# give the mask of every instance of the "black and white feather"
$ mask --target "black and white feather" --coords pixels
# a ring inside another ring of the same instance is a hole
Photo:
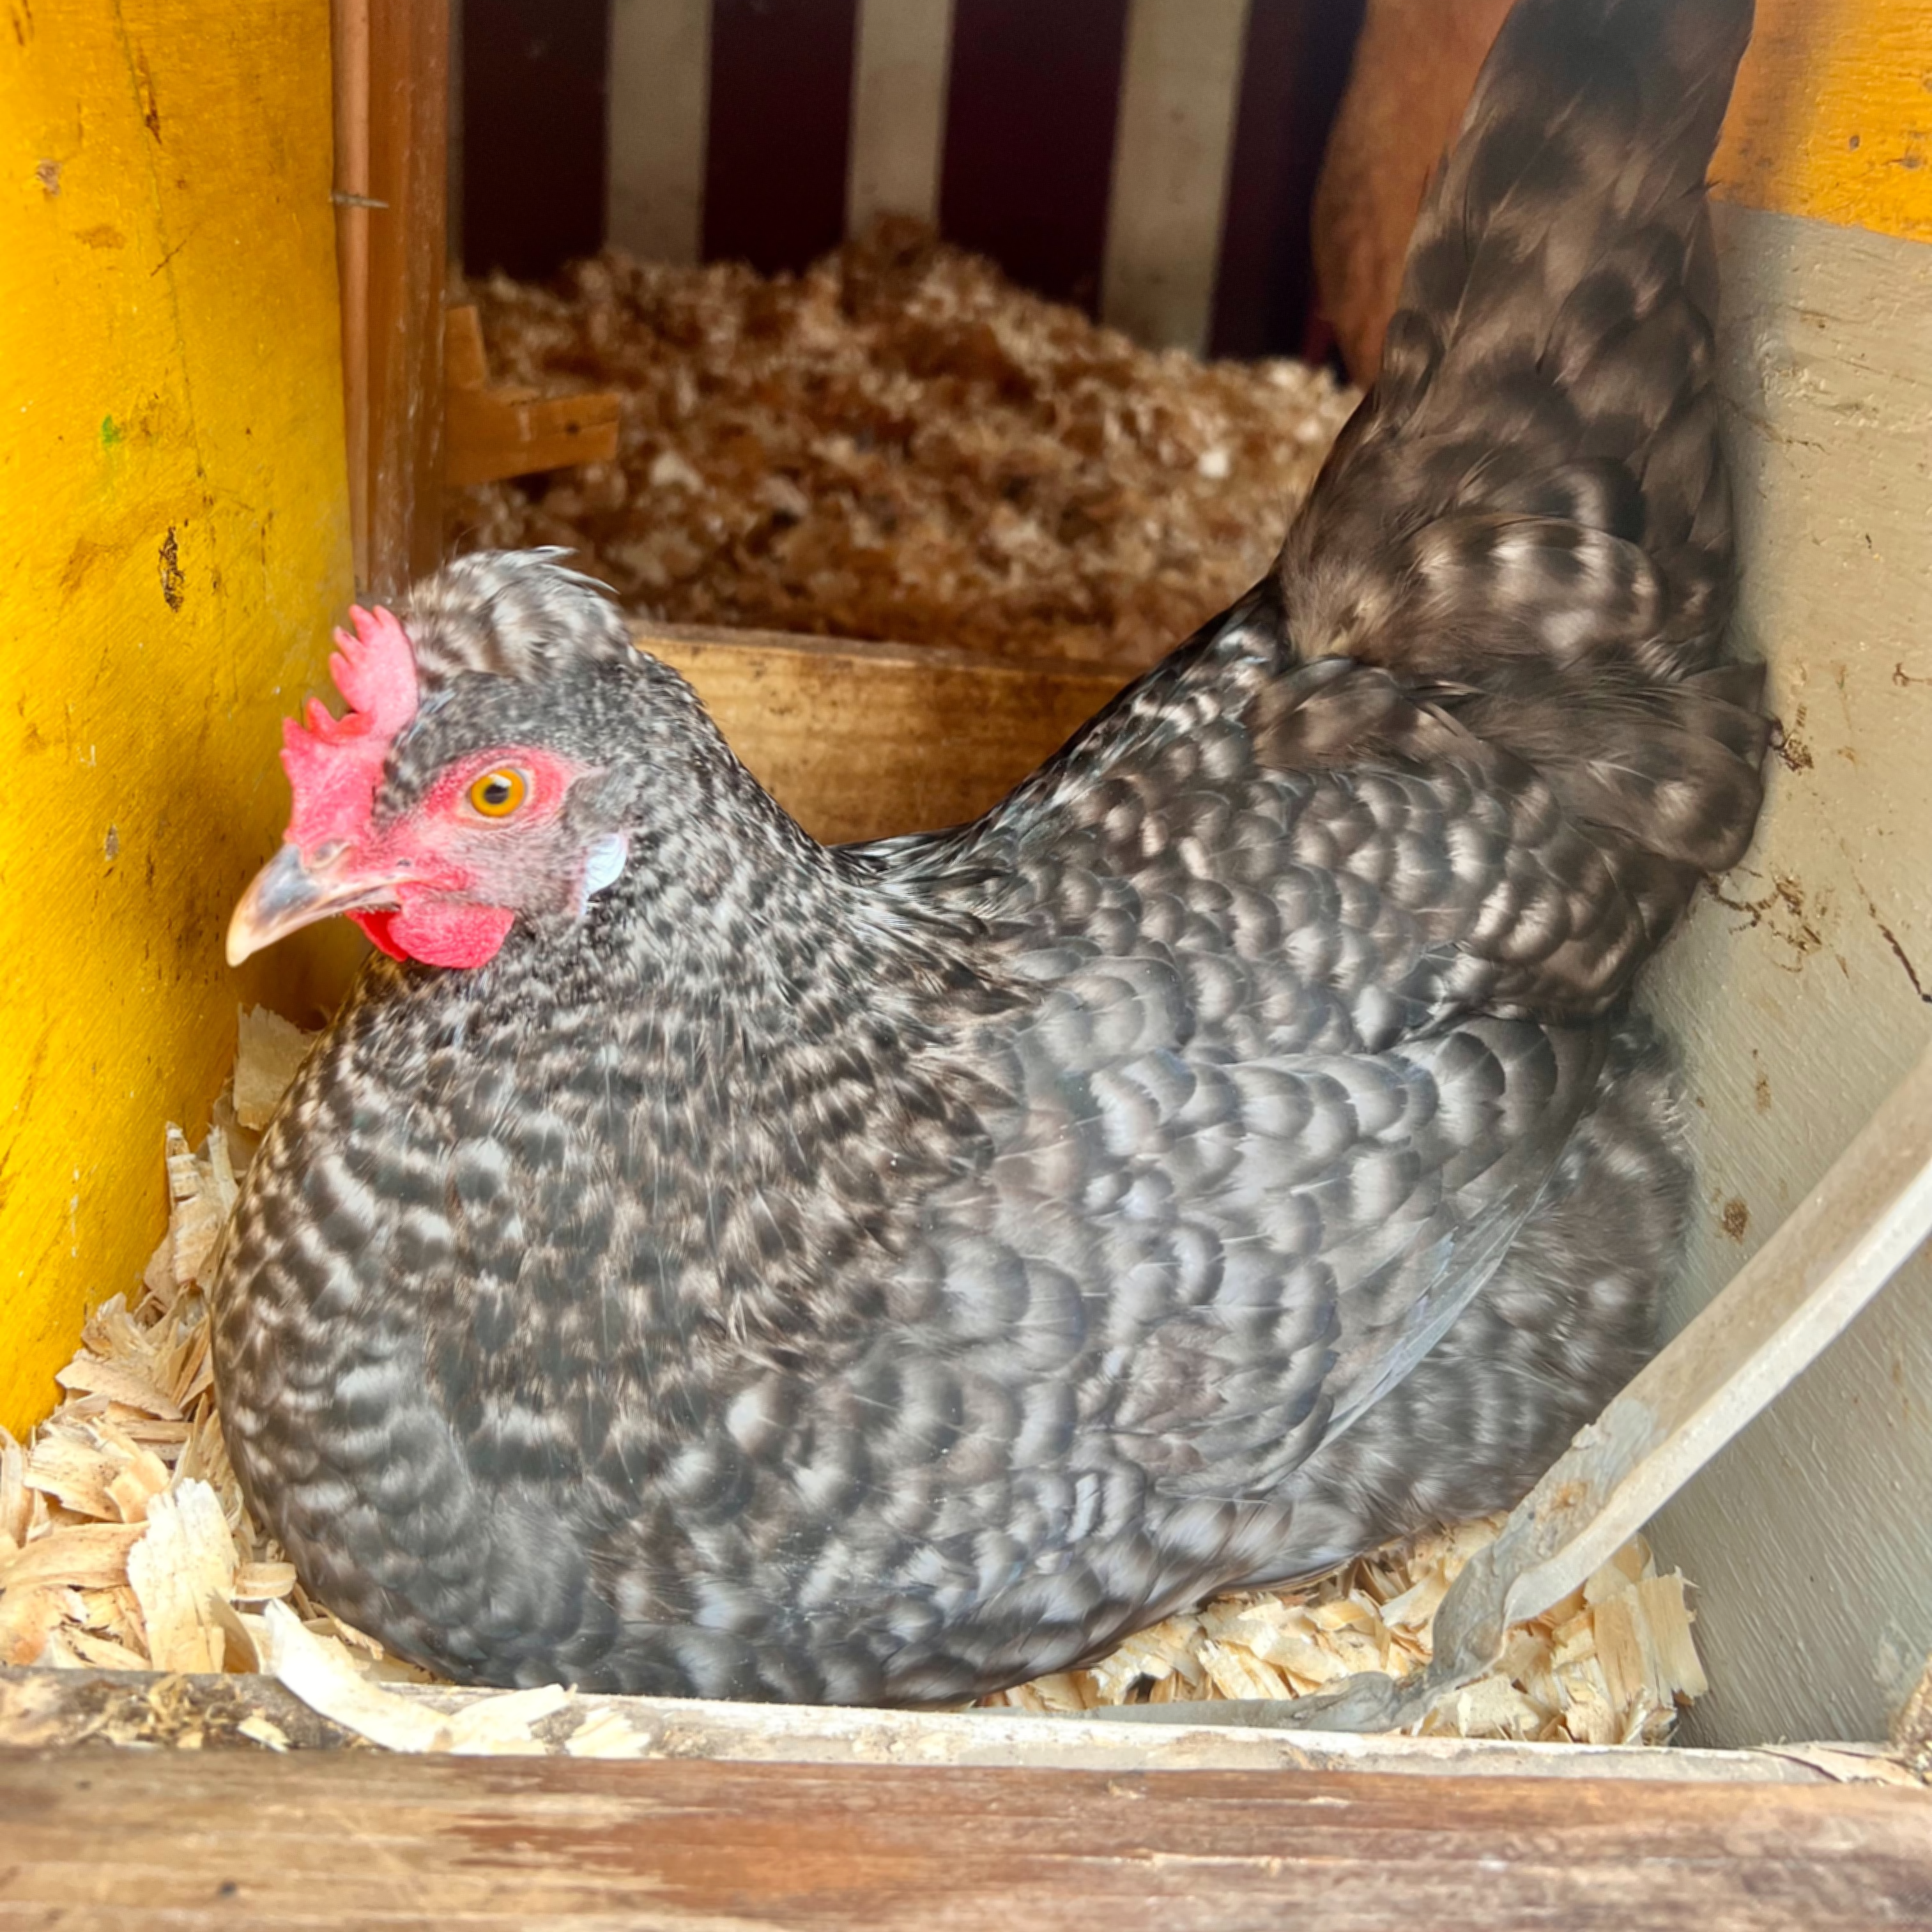
[[[1643,1358],[1690,1188],[1662,1052],[1625,997],[1701,877],[1739,858],[1754,828],[1766,735],[1756,672],[1724,657],[1732,540],[1712,379],[1714,278],[1701,184],[1750,16],[1748,0],[1527,0],[1505,29],[1422,219],[1381,383],[1351,424],[1268,581],[1147,676],[984,820],[948,833],[829,850],[804,836],[742,770],[681,681],[630,649],[596,590],[542,556],[466,559],[418,591],[410,622],[432,703],[392,758],[385,790],[404,801],[459,752],[514,737],[594,755],[608,770],[596,810],[628,838],[628,866],[583,916],[522,919],[491,964],[456,973],[376,962],[300,1076],[246,1183],[218,1289],[215,1347],[227,1444],[252,1505],[323,1601],[400,1651],[464,1680],[870,1702],[955,1700],[1070,1665],[1215,1590],[1308,1574],[1424,1523],[1510,1504]]]

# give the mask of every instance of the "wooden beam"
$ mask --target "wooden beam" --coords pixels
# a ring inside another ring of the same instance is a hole
[[[534,1751],[577,1760],[706,1761],[833,1765],[895,1762],[981,1768],[1379,1772],[1423,1778],[1507,1777],[1600,1781],[1916,1784],[1915,1776],[1900,1756],[1873,1744],[1810,1744],[1744,1751],[1550,1744],[1449,1736],[1362,1736],[1249,1726],[1137,1726],[994,1709],[944,1712],[749,1703],[571,1692],[532,1709],[526,1693],[405,1683],[359,1686],[355,1709],[310,1684],[302,1696],[272,1676],[0,1666],[0,1748],[41,1749],[90,1745],[212,1750],[400,1748],[350,1723],[368,1720],[369,1700],[435,1720],[427,1727],[388,1722],[389,1736],[439,1731],[454,1755],[525,1756]]]
[[[611,0],[605,232],[608,242],[645,259],[682,265],[700,260],[710,60],[711,0]]]
[[[445,476],[449,485],[464,485],[614,458],[617,454],[620,398],[610,392],[548,397],[530,387],[490,384],[478,310],[471,304],[447,310],[445,341]]]
[[[354,574],[358,589],[368,580],[369,362],[370,75],[370,0],[333,0],[331,10],[334,167],[334,182],[346,444]]]
[[[1088,667],[1014,663],[944,650],[823,640],[780,634],[638,624],[635,641],[690,680],[741,759],[808,831],[826,843],[859,840],[963,823],[986,810],[1057,748],[1128,681],[1122,672]]]
[[[440,559],[443,479],[443,291],[446,272],[449,0],[333,0],[339,267],[350,493],[358,590],[368,596],[393,596]]]
[[[9,907],[58,908],[58,943],[9,942],[0,979],[0,1423],[23,1436],[58,1394],[54,1380],[105,1288],[136,1283],[164,1212],[154,1154],[161,1121],[201,1128],[231,1064],[237,999],[304,1007],[338,994],[327,940],[237,980],[213,938],[227,902],[278,841],[288,807],[265,755],[290,700],[322,670],[323,620],[352,590],[340,418],[328,12],[313,0],[55,0],[0,22],[0,136],[10,157],[0,200],[0,519],[9,535],[0,590],[0,712],[21,802],[0,819],[0,868]]]
[[[1250,0],[1130,0],[1101,292],[1101,319],[1146,344],[1205,353],[1212,317],[1250,10]]]
[[[7,1820],[0,1917],[132,1932],[238,1924],[278,1929],[366,1924],[833,1928],[938,1924],[962,1932],[1040,1926],[1096,1932],[1312,1922],[1358,1932],[1544,1927],[1735,1932],[1804,1924],[1922,1924],[1932,1886],[1932,1793],[1840,1787],[1615,1785],[1304,1773],[1081,1772],[392,1757],[372,1752],[263,1753],[0,1753],[0,1815]]]

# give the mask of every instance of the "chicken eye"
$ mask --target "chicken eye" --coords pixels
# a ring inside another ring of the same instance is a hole
[[[467,800],[472,810],[487,818],[500,820],[508,817],[520,808],[529,796],[530,785],[526,776],[518,768],[506,766],[491,769],[473,781],[468,790]]]

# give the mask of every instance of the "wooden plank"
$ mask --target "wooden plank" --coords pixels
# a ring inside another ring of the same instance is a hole
[[[712,0],[702,232],[705,258],[747,260],[763,274],[799,270],[843,238],[850,146],[857,0]]]
[[[332,200],[334,205],[346,449],[355,580],[358,586],[368,581],[370,370],[368,337],[370,252],[370,49],[371,0],[331,0],[331,44],[334,173]]]
[[[366,1924],[671,1928],[944,1926],[955,1932],[1048,1925],[1073,1932],[1183,1931],[1310,1916],[1328,1932],[1563,1925],[1579,1932],[1748,1932],[1802,1924],[1924,1925],[1932,1905],[1932,1795],[1864,1790],[1557,1785],[1520,1780],[1430,1780],[1318,1774],[1084,1772],[437,1759],[327,1752],[245,1760],[233,1754],[0,1754],[0,1814],[9,1821],[0,1877],[0,1916],[70,1928],[325,1927]]]
[[[950,239],[990,256],[1022,286],[1094,311],[1100,296],[1128,0],[956,0],[940,183],[941,228]]]
[[[673,665],[691,681],[744,763],[815,837],[838,843],[967,821],[994,803],[1098,710],[1126,680],[1122,674],[1088,668],[1016,664],[938,650],[820,641],[771,633],[639,624],[633,632],[640,646]]]
[[[1145,344],[1202,352],[1207,345],[1219,256],[1250,0],[1130,0],[1102,278],[1101,318]]]
[[[441,551],[443,481],[443,292],[446,264],[448,0],[368,0],[368,59],[369,109],[368,197],[368,267],[364,332],[368,344],[366,468],[367,543],[358,579],[368,596],[394,596],[438,562]]]
[[[611,0],[606,240],[644,259],[687,265],[699,260],[702,229],[710,73],[710,0]]]
[[[1215,1724],[1142,1727],[1075,1716],[1046,1718],[1004,1709],[943,1713],[568,1694],[514,1730],[494,1714],[464,1724],[572,1758],[837,1765],[890,1763],[1032,1769],[1371,1772],[1429,1778],[1502,1777],[1706,1783],[1912,1782],[1899,1760],[1872,1746],[1808,1745],[1755,1751],[1718,1751],[1326,1732]],[[0,1747],[40,1748],[88,1744],[261,1750],[268,1738],[301,1750],[358,1746],[364,1741],[344,1713],[332,1717],[270,1676],[0,1667]],[[445,1719],[499,1712],[524,1694],[401,1684],[381,1687],[381,1695]]]
[[[489,385],[479,317],[474,305],[451,308],[446,314],[444,459],[446,481],[452,485],[470,484],[616,457],[621,404],[617,394],[608,391],[548,398],[526,386]]]
[[[936,226],[953,11],[952,0],[860,0],[853,87],[852,152],[847,184],[848,232],[859,234],[879,214],[904,214]]]
[[[1726,206],[1716,209],[1724,317],[1718,350],[1738,522],[1738,638],[1768,664],[1766,706],[1785,726],[1752,850],[1646,974],[1644,1001],[1683,1048],[1690,1144],[1701,1183],[1684,1264],[1666,1294],[1667,1330],[1690,1318],[1804,1198],[1932,1036],[1932,880],[1919,830],[1932,819],[1932,246],[1796,217]],[[1932,1472],[1932,1255],[1922,1250],[1834,1348],[1664,1513],[1652,1540],[1699,1582],[1697,1639],[1717,1690],[1686,1721],[1704,1741],[1740,1741],[1817,1730],[1881,1736],[1932,1648],[1932,1536],[1923,1530]]]
[[[548,280],[570,261],[596,253],[604,241],[608,158],[606,126],[610,43],[610,0],[462,0],[466,53],[459,80],[461,118],[476,136],[464,144],[458,254],[466,274],[481,276],[499,269],[521,280]]]
[[[1815,218],[1919,241],[1932,240],[1932,0],[1757,0],[1756,26],[1712,173],[1719,194],[1748,207]]]
[[[1318,361],[1327,352],[1313,314],[1309,212],[1325,143],[1348,78],[1364,0],[1251,0],[1229,167],[1229,188],[1216,278],[1211,352],[1217,356],[1304,355]],[[1430,0],[1440,10],[1451,0]]]
[[[451,306],[446,310],[445,358],[444,371],[446,392],[461,388],[483,388],[488,382],[487,359],[478,310],[472,303]],[[519,395],[531,392],[518,389]]]
[[[1932,1230],[1932,1050],[1926,1052],[1815,1188],[1726,1287],[1632,1381],[1526,1499],[1496,1545],[1498,1574],[1520,1562],[1502,1608],[1506,1623],[1538,1615],[1580,1584],[1838,1336]],[[1535,1526],[1504,1553],[1519,1516]]]

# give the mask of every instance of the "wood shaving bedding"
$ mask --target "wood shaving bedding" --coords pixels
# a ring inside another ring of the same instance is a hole
[[[224,1450],[212,1392],[205,1293],[236,1183],[310,1039],[260,1009],[242,1015],[236,1077],[200,1150],[170,1125],[163,1149],[172,1214],[134,1306],[117,1294],[88,1317],[74,1359],[58,1376],[65,1398],[23,1446],[0,1430],[0,1663],[80,1669],[274,1672],[332,1684],[435,1681],[308,1598],[284,1552],[251,1522]],[[1231,1594],[1136,1634],[1090,1669],[1054,1675],[982,1700],[985,1706],[1071,1714],[1115,1703],[1256,1698],[1292,1700],[1364,1669],[1406,1676],[1430,1661],[1432,1618],[1462,1566],[1498,1533],[1499,1516],[1456,1526],[1364,1558],[1304,1588]],[[1660,1574],[1639,1538],[1546,1615],[1514,1630],[1497,1670],[1442,1700],[1421,1728],[1427,1735],[1600,1744],[1664,1742],[1680,1707],[1705,1690],[1682,1576]],[[481,1716],[469,1721],[482,1749],[501,1726]]]
[[[1092,1668],[1043,1678],[984,1700],[987,1704],[1073,1715],[1106,1705],[1236,1699],[1287,1700],[1332,1688],[1355,1671],[1378,1670],[1403,1678],[1429,1664],[1434,1613],[1466,1562],[1496,1536],[1505,1518],[1498,1515],[1448,1528],[1362,1558],[1299,1591],[1232,1594],[1138,1634]],[[1660,1744],[1669,1738],[1678,1709],[1708,1688],[1692,1638],[1684,1578],[1658,1574],[1647,1544],[1636,1538],[1592,1577],[1584,1588],[1539,1618],[1513,1630],[1496,1670],[1442,1700],[1422,1726],[1423,1734],[1598,1744]]]
[[[1137,668],[1154,662],[1261,578],[1356,397],[1323,372],[1293,361],[1205,363],[1183,352],[1148,350],[1074,310],[1016,289],[988,260],[937,242],[916,226],[890,220],[796,276],[761,277],[740,264],[674,268],[607,250],[544,289],[496,278],[475,285],[493,380],[542,388],[615,390],[622,400],[616,460],[450,493],[448,530],[456,548],[562,544],[647,618],[956,647],[1022,658],[1075,657]]]
[[[88,1316],[74,1358],[57,1376],[65,1397],[24,1447],[0,1430],[0,1664],[195,1672],[260,1670],[261,1607],[271,1600],[291,1603],[315,1640],[349,1668],[386,1677],[428,1682],[427,1674],[392,1658],[307,1598],[282,1551],[250,1522],[225,1451],[214,1406],[205,1294],[237,1181],[309,1040],[274,1015],[258,1010],[242,1014],[236,1079],[200,1150],[170,1124],[162,1150],[170,1204],[170,1227],[148,1264],[134,1306],[116,1294]]]

